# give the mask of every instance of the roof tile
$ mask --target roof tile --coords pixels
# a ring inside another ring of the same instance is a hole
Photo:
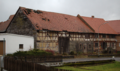
[[[88,26],[83,23],[85,22],[82,22],[78,17],[62,14],[50,12],[47,12],[39,10],[36,11],[31,9],[30,14],[28,14],[25,12],[27,8],[25,8],[21,7],[21,10],[25,13],[23,14],[27,14],[26,15],[32,23],[37,30],[45,29],[57,31],[61,31],[65,30],[71,32],[93,32]],[[39,11],[38,12],[38,13],[35,12]]]
[[[104,19],[101,19],[101,18],[84,17],[84,16],[81,16],[95,30],[95,33],[103,33],[103,34],[118,34],[108,24],[104,24],[106,21]],[[99,28],[99,31],[98,31],[98,28]],[[102,26],[101,24],[103,24]],[[100,25],[101,25],[101,26]],[[99,26],[100,26],[100,27]]]
[[[0,22],[0,32],[5,32],[5,31],[10,23],[10,22],[14,16],[15,15],[11,15],[8,20],[4,22]]]

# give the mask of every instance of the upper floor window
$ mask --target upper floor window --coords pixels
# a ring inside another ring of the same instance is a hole
[[[109,35],[109,38],[115,38],[115,35]]]
[[[112,35],[112,38],[115,38],[115,35]]]
[[[98,38],[98,36],[99,35],[95,34],[95,38]]]
[[[90,38],[90,34],[85,34],[85,38]]]
[[[102,35],[103,38],[106,38],[106,35]]]

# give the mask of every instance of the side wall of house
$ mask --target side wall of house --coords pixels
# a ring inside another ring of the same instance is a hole
[[[39,31],[41,32],[37,33],[37,47],[42,50],[48,50],[46,49],[50,50],[54,50],[54,51],[62,53],[67,52],[67,53],[73,51],[78,52],[82,51],[81,52],[85,51],[83,52],[92,52],[93,50],[93,40],[92,36],[90,40],[90,38],[86,38],[85,40],[85,34],[72,33],[66,32],[57,32],[43,31]],[[90,49],[89,47],[90,45]]]
[[[97,36],[97,39],[95,36],[94,41],[94,51],[98,51],[98,46],[100,50],[100,51],[105,50],[109,49],[107,48],[111,48],[115,50],[116,50],[116,40],[115,35],[112,35],[108,34],[110,35],[106,34],[108,35],[104,34],[100,34],[99,36],[99,40]],[[98,44],[98,39],[99,41],[99,47]],[[103,38],[103,36],[104,36],[104,37]]]
[[[34,48],[36,48],[36,31],[30,20],[29,20],[23,12],[23,10],[22,12],[20,8],[16,14],[8,27],[7,32],[8,33],[17,34],[24,35],[33,36],[34,38],[34,45],[35,43]]]
[[[87,53],[89,52],[98,51],[98,46],[100,50],[100,51],[105,50],[106,50],[110,47],[113,47],[111,48],[116,49],[116,38],[111,36],[114,36],[112,35],[100,34],[99,37],[100,35],[99,39],[97,39],[99,38],[95,36],[98,34],[82,33],[77,33],[63,32],[59,32],[45,31],[41,31],[37,33],[37,47],[42,50],[53,50],[60,53],[64,53],[64,52],[68,53],[72,51],[79,52]],[[98,44],[98,40],[99,40],[99,47]],[[97,42],[97,46],[96,44]]]
[[[117,36],[116,37],[117,41],[116,48],[117,51],[120,51],[120,35],[119,35]]]
[[[25,35],[34,36],[36,33],[35,28],[34,30],[33,26],[29,20],[25,15],[24,13],[23,15],[23,10],[22,12],[20,8],[18,11],[11,22],[7,30],[7,33],[11,33],[16,34]]]
[[[18,35],[14,34],[5,33],[1,34],[0,35],[0,40],[6,39],[5,40],[5,50],[6,54],[10,54],[20,50],[25,51],[27,51],[34,48],[34,38],[31,36]],[[20,44],[23,45],[23,49],[20,49]]]

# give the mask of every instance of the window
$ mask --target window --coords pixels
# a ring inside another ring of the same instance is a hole
[[[114,43],[112,43],[112,47],[114,48]]]
[[[112,38],[111,34],[110,36],[109,34],[109,38]]]
[[[91,45],[89,43],[89,48],[91,48]]]
[[[98,47],[98,43],[95,43],[95,47]]]
[[[82,49],[81,44],[80,45],[80,49]]]
[[[106,35],[102,35],[103,38],[106,38]]]
[[[113,38],[115,38],[115,35],[110,36]]]
[[[98,36],[99,35],[95,34],[95,38],[98,38]]]
[[[85,45],[84,48],[85,50]]]
[[[85,38],[90,38],[90,35],[89,34],[85,34]]]
[[[115,38],[115,35],[109,35],[109,38]]]
[[[23,44],[19,44],[19,51],[23,51]]]

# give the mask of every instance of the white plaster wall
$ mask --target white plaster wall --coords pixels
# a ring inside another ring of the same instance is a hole
[[[2,39],[5,38],[6,44],[5,43],[6,49],[5,48],[6,54],[11,53],[15,53],[13,52],[19,51],[19,44],[23,44],[23,51],[28,51],[31,47],[33,50],[34,46],[34,38],[31,36],[20,35],[14,34],[4,33],[0,33],[0,40],[4,40]]]

